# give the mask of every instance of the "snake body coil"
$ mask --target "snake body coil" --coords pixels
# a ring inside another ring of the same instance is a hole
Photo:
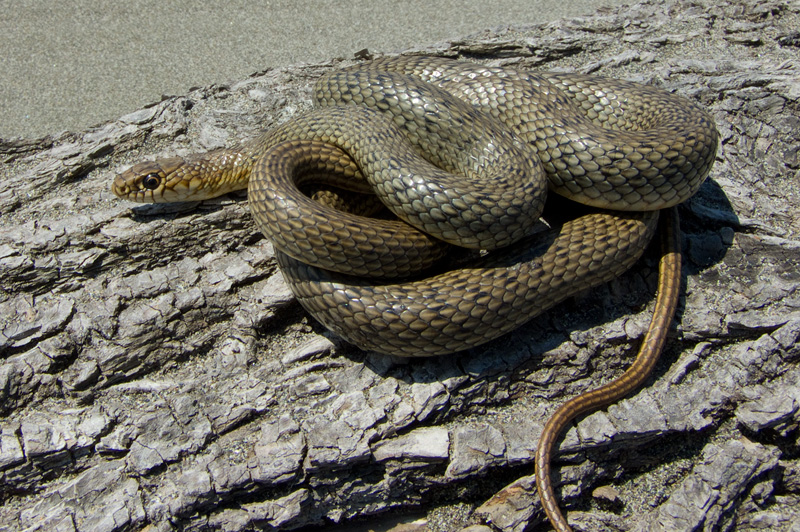
[[[575,282],[564,282],[560,267],[543,262],[544,279],[528,284],[516,275],[499,274],[489,262],[448,274],[435,290],[440,302],[413,300],[408,294],[431,294],[424,288],[398,280],[383,289],[379,280],[415,277],[445,256],[447,244],[489,250],[506,247],[532,232],[542,211],[546,188],[585,204],[623,211],[654,211],[675,205],[694,194],[709,171],[716,150],[717,134],[709,115],[688,101],[652,87],[576,74],[536,74],[438,58],[402,57],[384,59],[323,76],[314,87],[317,110],[296,117],[235,150],[219,150],[200,157],[139,164],[115,180],[114,193],[138,201],[177,201],[201,198],[248,186],[250,205],[257,224],[282,254],[326,272],[313,273],[282,258],[283,271],[304,306],[325,325],[362,347],[403,356],[429,356],[472,347],[505,333],[567,296],[619,274],[636,260],[652,234],[655,215],[596,214],[594,231],[564,252],[553,250],[550,255],[580,260]],[[322,173],[338,175],[343,186],[359,191],[372,190],[399,220],[366,219],[320,206],[296,188],[305,177]],[[312,165],[300,147],[307,141],[337,146]],[[286,167],[286,158],[315,167],[311,172]],[[457,341],[440,336],[455,328],[454,318],[462,322]],[[448,287],[464,284],[478,291],[463,301],[464,292]],[[328,278],[329,272],[351,275],[360,279]],[[540,290],[552,293],[536,303]],[[507,304],[518,296],[526,303]],[[326,279],[324,286],[311,280]]]
[[[259,228],[274,242],[282,272],[301,304],[324,325],[362,348],[404,356],[429,356],[464,350],[500,336],[575,293],[618,276],[634,264],[653,235],[659,211],[691,198],[710,171],[719,139],[710,115],[692,103],[660,90],[638,84],[575,74],[536,74],[438,58],[404,57],[383,59],[323,76],[313,89],[317,110],[294,118],[242,146],[188,158],[142,163],[118,176],[112,188],[117,195],[136,201],[180,201],[201,199],[248,187],[249,204]],[[372,191],[397,219],[367,219],[320,205],[299,190],[321,176],[338,186],[359,193]],[[589,213],[555,225],[531,240],[544,206],[546,188],[580,203],[617,211]],[[466,267],[408,281],[441,259],[451,245],[492,252]],[[547,465],[557,432],[588,402],[561,411],[542,437],[546,450],[536,458]],[[639,370],[623,384],[593,396],[590,408],[618,398],[647,377]],[[540,488],[546,510],[561,531],[569,528],[557,508],[547,474]],[[662,335],[675,307],[661,304],[658,334]],[[662,285],[675,288],[680,266],[668,271]]]

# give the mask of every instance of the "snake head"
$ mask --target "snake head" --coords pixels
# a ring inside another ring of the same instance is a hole
[[[243,162],[249,160],[240,154],[229,150],[216,150],[210,152],[183,157],[174,157],[139,163],[117,176],[112,185],[112,192],[121,198],[141,203],[157,203],[199,201],[222,195],[233,191],[247,188],[249,169]]]
[[[187,179],[187,174],[185,170],[186,162],[183,158],[174,157],[139,163],[130,168],[116,177],[112,185],[112,192],[120,198],[141,203],[153,203],[187,201],[192,200],[191,193],[191,179]]]

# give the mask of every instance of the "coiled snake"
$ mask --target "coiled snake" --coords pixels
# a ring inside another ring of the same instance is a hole
[[[261,231],[273,241],[281,271],[301,304],[325,326],[362,348],[403,356],[439,355],[474,347],[508,332],[572,294],[615,278],[636,262],[654,233],[659,212],[692,197],[709,173],[719,140],[710,115],[692,103],[653,87],[577,74],[530,73],[438,58],[402,57],[384,59],[328,74],[316,83],[314,94],[317,107],[236,148],[219,150],[196,156],[140,163],[117,177],[111,189],[120,197],[141,202],[195,201],[247,187],[251,210]],[[550,485],[549,461],[557,436],[575,416],[619,399],[645,381],[660,351],[674,313],[680,281],[679,235],[675,210],[669,208],[655,317],[635,363],[619,380],[569,401],[551,418],[542,435],[536,455],[537,485],[547,514],[558,530],[569,530]],[[359,193],[374,193],[397,219],[365,218],[332,207],[343,198],[319,191],[316,201],[300,190],[319,182]],[[577,202],[614,211],[589,212],[537,234],[547,189]],[[452,245],[489,251],[464,267],[419,278],[443,257]]]

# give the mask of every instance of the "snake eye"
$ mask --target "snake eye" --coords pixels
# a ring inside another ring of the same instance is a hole
[[[141,183],[143,187],[149,190],[155,190],[160,186],[161,182],[161,178],[158,174],[152,173],[147,175],[143,178]]]

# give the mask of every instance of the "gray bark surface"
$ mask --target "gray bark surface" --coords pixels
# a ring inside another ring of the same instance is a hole
[[[357,60],[339,60],[265,71],[231,85],[199,88],[90,129],[54,137],[0,141],[0,531],[282,530],[344,522],[375,516],[423,515],[404,529],[530,530],[545,520],[531,479],[533,451],[546,418],[566,399],[614,378],[627,367],[647,326],[653,308],[658,252],[653,248],[627,275],[560,305],[514,333],[468,353],[425,360],[403,360],[362,352],[329,334],[303,312],[283,283],[269,244],[253,226],[244,193],[191,205],[136,206],[116,199],[108,189],[115,174],[140,160],[207,150],[249,138],[310,107],[310,87],[321,74]],[[665,354],[646,387],[626,400],[581,420],[563,437],[554,478],[571,522],[581,530],[798,530],[800,499],[798,424],[800,420],[800,273],[800,1],[743,0],[654,0],[548,25],[504,28],[412,51],[531,69],[580,71],[654,84],[699,102],[713,113],[722,142],[710,179],[680,211],[684,236],[684,294]]]

